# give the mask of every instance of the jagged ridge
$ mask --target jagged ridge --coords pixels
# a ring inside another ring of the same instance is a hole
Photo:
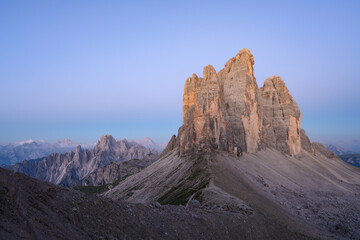
[[[123,161],[134,159],[143,159],[152,161],[158,159],[158,154],[155,150],[151,150],[133,142],[129,142],[125,139],[117,141],[110,135],[104,135],[96,144],[93,149],[82,149],[80,145],[77,147],[75,152],[71,151],[67,153],[60,154],[58,153],[49,155],[48,157],[36,160],[24,161],[15,165],[5,167],[15,171],[22,172],[30,176],[38,178],[49,182],[66,186],[81,185],[81,180],[85,178],[89,180],[88,182],[103,182],[107,183],[107,178],[110,182],[113,178],[109,176],[101,180],[96,180],[92,181],[93,177],[88,175],[98,169],[106,166],[112,163],[119,163]]]

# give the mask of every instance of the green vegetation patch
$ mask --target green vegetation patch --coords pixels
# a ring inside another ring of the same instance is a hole
[[[165,194],[157,200],[160,204],[165,205],[169,204],[174,205],[184,205],[188,202],[192,195],[194,195],[194,198],[199,200],[201,195],[200,191],[208,185],[210,180],[207,171],[206,164],[207,166],[206,160],[200,157],[198,157],[194,162],[193,166],[189,170],[189,176],[183,180],[180,184],[172,188]]]
[[[110,186],[116,187],[121,181],[125,179],[125,176],[123,179],[117,180],[112,183],[110,183],[98,186],[74,186],[73,189],[78,190],[87,194],[100,194],[105,192],[108,191]]]
[[[204,188],[208,185],[208,182],[203,182],[203,183],[197,186],[190,187],[189,185],[185,183],[181,183],[181,184],[175,187],[173,187],[164,195],[158,199],[158,202],[163,205],[171,204],[172,205],[185,205],[189,200],[192,195],[196,193],[197,197],[198,198],[200,194],[199,193],[200,190]]]

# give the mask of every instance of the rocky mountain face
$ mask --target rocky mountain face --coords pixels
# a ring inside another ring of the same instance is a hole
[[[301,113],[296,103],[290,94],[283,80],[277,76],[266,79],[263,87],[259,88],[255,79],[253,66],[254,62],[253,56],[248,49],[243,49],[225,64],[225,68],[217,73],[211,65],[205,66],[202,79],[195,74],[186,80],[183,99],[183,126],[179,129],[178,140],[181,155],[188,153],[201,152],[207,152],[215,150],[226,151],[235,155],[239,155],[243,153],[254,153],[267,147],[277,149],[282,152],[292,155],[300,154],[302,134],[304,139],[308,139],[305,132],[301,130]],[[307,150],[312,152],[311,143],[307,142]]]
[[[139,172],[154,162],[158,158],[152,157],[147,156],[142,159],[133,159],[117,163],[113,162],[103,167],[98,168],[93,172],[85,176],[81,181],[81,186],[97,186],[115,182],[116,181],[131,175]]]
[[[80,145],[76,148],[75,152],[71,151],[66,153],[56,153],[40,159],[27,161],[9,166],[7,168],[18,172],[22,172],[30,176],[53,183],[66,186],[81,185],[81,180],[98,169],[110,164],[111,163],[119,163],[123,161],[134,159],[144,159],[150,161],[157,159],[158,153],[154,150],[148,149],[136,143],[129,142],[125,139],[117,141],[110,135],[104,135],[96,144],[93,149],[82,149]],[[105,182],[113,177],[108,176],[103,179],[95,181],[93,182]]]
[[[6,165],[15,164],[23,161],[24,160],[35,159],[43,157],[48,155],[52,153],[64,153],[70,151],[74,151],[78,145],[67,139],[59,140],[54,143],[49,143],[42,141],[37,142],[32,140],[21,142],[11,143],[4,146],[0,146],[0,165]],[[86,148],[91,147],[91,148],[94,146],[84,145],[82,146]]]
[[[249,50],[243,49],[225,64],[225,68],[218,72],[210,65],[205,67],[202,78],[194,74],[186,80],[183,99],[183,125],[179,128],[178,136],[173,136],[158,160],[142,171],[129,177],[110,190],[104,193],[105,197],[123,200],[134,203],[147,203],[155,201],[165,205],[190,205],[196,202],[199,208],[205,210],[214,210],[246,216],[245,222],[254,220],[253,216],[261,216],[287,229],[303,228],[301,231],[328,238],[349,238],[356,239],[360,238],[360,231],[358,227],[360,207],[360,170],[345,163],[321,144],[311,142],[301,127],[301,112],[281,78],[276,76],[267,79],[262,87],[258,88],[254,75],[254,59]]]
[[[305,131],[301,131],[300,127],[301,117],[300,109],[298,107],[296,103],[290,94],[283,80],[280,77],[276,76],[265,80],[264,85],[260,90],[262,99],[263,119],[262,130],[262,139],[266,146],[267,147],[278,149],[279,151],[290,154],[295,155],[299,154],[301,149],[301,135],[307,138]]]

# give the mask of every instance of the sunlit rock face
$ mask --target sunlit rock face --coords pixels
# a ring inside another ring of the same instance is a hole
[[[292,154],[290,155],[295,155],[299,153],[301,149],[300,127],[301,119],[301,113],[296,103],[290,94],[283,80],[278,75],[265,80],[264,85],[260,90],[262,99],[263,119],[263,141],[265,142],[266,146],[276,148],[282,152]]]
[[[214,68],[211,65],[204,67],[203,78],[199,78],[195,74],[186,80],[183,99],[183,128],[179,130],[182,134],[179,135],[181,152],[194,151],[207,151],[219,148],[221,136],[225,130],[225,123],[222,116],[222,112],[220,108],[219,85],[218,77]]]
[[[227,124],[228,146],[228,150],[253,153],[257,151],[259,147],[261,130],[261,118],[259,108],[258,86],[254,74],[253,66],[254,62],[253,56],[248,49],[243,49],[237,54],[235,58],[230,59],[226,64],[224,69],[219,72],[219,76],[221,88],[220,94],[221,98],[222,108]]]
[[[199,152],[207,152],[216,150],[225,151],[239,156],[242,152],[254,153],[261,149],[268,147],[277,149],[284,153],[295,155],[299,154],[302,148],[301,139],[306,140],[307,136],[301,137],[301,113],[296,103],[290,94],[284,82],[280,77],[276,76],[267,79],[263,87],[259,88],[254,75],[254,57],[248,49],[243,49],[226,63],[224,68],[217,73],[213,66],[209,65],[204,68],[202,79],[195,74],[186,80],[183,99],[183,126],[179,129],[178,142],[180,149],[180,154]],[[311,152],[311,144],[305,143],[307,151]]]

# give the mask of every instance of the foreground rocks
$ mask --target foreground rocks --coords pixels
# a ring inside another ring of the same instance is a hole
[[[20,173],[16,173],[0,168],[0,239],[7,239],[149,239],[314,239],[313,235],[299,232],[295,229],[275,224],[262,215],[229,212],[216,210],[204,210],[196,207],[196,203],[187,207],[183,206],[162,206],[156,203],[147,205],[126,203],[87,195],[71,189],[61,187],[32,178]]]

